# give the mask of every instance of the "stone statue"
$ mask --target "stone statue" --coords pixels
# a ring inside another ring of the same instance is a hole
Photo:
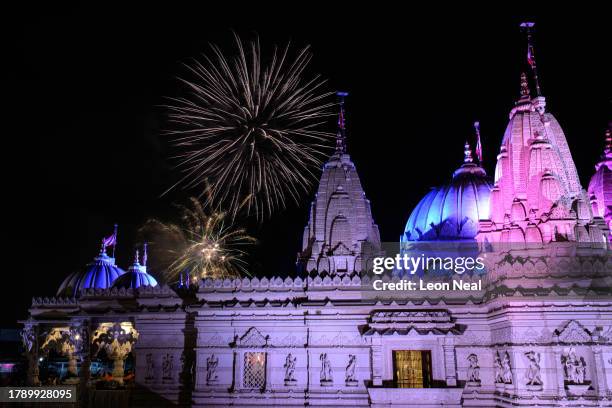
[[[218,365],[218,358],[213,354],[207,359],[206,376],[206,380],[207,384],[211,384],[216,382],[217,378],[217,376],[216,372]]]
[[[504,355],[503,359],[501,362],[502,370],[503,382],[506,384],[512,384],[512,371],[510,363],[510,357],[508,352],[506,351]]]
[[[155,365],[154,364],[153,356],[151,353],[147,353],[145,359],[146,357],[146,366],[145,379],[149,380],[154,378]]]
[[[498,352],[497,350],[494,362],[495,366],[495,373],[494,375],[495,379],[495,383],[502,383],[504,382],[502,365],[501,358],[499,354],[499,350]]]
[[[568,352],[564,354],[561,358],[564,369],[565,375],[565,379],[571,384],[584,384],[586,376],[586,363],[583,357],[578,358],[574,348],[570,348]]]
[[[162,367],[163,379],[172,379],[173,365],[173,356],[169,354],[166,354],[163,358],[162,363]]]
[[[479,364],[478,363],[478,359],[477,355],[472,353],[468,356],[467,360],[468,360],[470,365],[469,365],[467,373],[467,378],[468,382],[479,382],[481,381],[479,376],[480,370]]]
[[[286,359],[285,363],[283,367],[285,368],[285,379],[284,377],[285,382],[294,382],[296,381],[294,377],[295,368],[296,364],[296,357],[293,357],[291,353],[289,353],[286,358]]]
[[[525,355],[529,361],[529,366],[526,375],[527,380],[527,385],[534,386],[539,386],[543,385],[543,382],[541,376],[540,357],[541,359],[540,353],[531,351],[525,353]]]
[[[332,383],[333,381],[332,371],[331,364],[327,355],[327,353],[321,353],[320,358],[321,364],[320,379],[321,383]]]
[[[357,381],[355,377],[356,361],[356,356],[351,354],[349,357],[348,363],[346,367],[345,378],[345,382],[348,383],[354,383]]]

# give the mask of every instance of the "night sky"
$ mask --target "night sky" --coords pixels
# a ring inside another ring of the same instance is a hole
[[[446,182],[462,160],[464,140],[473,137],[472,122],[480,120],[486,170],[492,175],[496,154],[514,101],[519,97],[519,73],[526,68],[524,39],[517,26],[524,17],[537,21],[536,53],[542,89],[551,112],[557,117],[565,132],[584,187],[603,148],[603,132],[611,116],[611,35],[605,12],[593,10],[590,17],[577,12],[564,17],[528,14],[506,17],[420,15],[398,10],[357,10],[349,16],[345,7],[302,9],[232,9],[147,8],[52,10],[5,15],[10,43],[3,62],[5,111],[3,162],[5,168],[4,223],[7,227],[2,276],[2,327],[15,325],[15,319],[25,318],[32,296],[53,296],[64,277],[89,262],[98,251],[101,237],[110,233],[115,222],[119,224],[118,264],[125,269],[131,261],[138,227],[149,217],[172,218],[172,202],[181,201],[191,193],[178,190],[160,198],[161,194],[177,177],[167,139],[159,133],[166,125],[163,97],[176,96],[180,88],[175,76],[186,73],[180,64],[207,51],[210,42],[232,51],[232,29],[246,39],[258,32],[264,47],[291,41],[297,46],[312,44],[314,58],[310,73],[319,73],[329,80],[329,89],[350,91],[347,103],[348,148],[357,168],[384,241],[397,241],[410,212],[429,187]],[[292,273],[312,193],[298,206],[292,206],[251,232],[261,242],[254,253],[253,270],[268,275]]]

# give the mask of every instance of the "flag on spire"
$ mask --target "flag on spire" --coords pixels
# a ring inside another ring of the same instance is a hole
[[[527,61],[530,66],[532,70],[536,89],[536,94],[538,97],[542,95],[541,94],[538,77],[536,64],[534,47],[532,38],[532,34],[534,30],[535,22],[524,22],[520,24],[521,29],[526,32],[527,40]]]
[[[475,146],[476,153],[477,159],[478,157],[479,164],[482,164],[482,147],[480,133],[480,128],[479,123],[477,120],[475,123],[474,121],[474,125],[476,136],[476,148]]]
[[[110,246],[114,248],[117,242],[117,233],[118,227],[116,223],[114,226],[114,233],[109,236],[103,239],[103,247],[106,248]]]
[[[340,91],[336,93],[340,100],[339,103],[340,109],[338,117],[338,130],[336,140],[336,153],[342,154],[346,153],[346,131],[345,124],[344,101],[344,97],[348,96],[348,92],[342,92]]]

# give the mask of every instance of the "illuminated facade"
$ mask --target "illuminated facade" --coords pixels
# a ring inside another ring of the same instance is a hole
[[[298,263],[302,271],[298,277],[206,279],[189,288],[158,285],[138,258],[127,273],[118,269],[104,250],[85,272],[68,277],[55,298],[35,298],[22,333],[30,364],[29,381],[39,383],[39,358],[51,350],[69,361],[69,375],[63,381],[91,383],[89,365],[102,349],[114,365],[110,377],[120,384],[131,374],[136,385],[131,394],[131,406],[274,406],[455,407],[612,406],[612,259],[608,244],[610,175],[609,146],[586,193],[582,188],[562,129],[546,108],[543,96],[531,97],[524,82],[521,98],[513,109],[501,146],[493,184],[466,145],[464,163],[454,174],[451,183],[428,192],[409,217],[402,241],[471,241],[479,244],[486,255],[487,270],[481,291],[443,293],[434,291],[403,293],[380,292],[375,298],[365,294],[371,278],[365,272],[371,258],[381,252],[380,237],[355,167],[346,151],[343,119],[336,151],[324,166],[318,191],[312,204]],[[97,398],[92,386],[88,398]]]

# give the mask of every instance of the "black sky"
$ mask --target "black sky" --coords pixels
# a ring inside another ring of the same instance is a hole
[[[158,8],[49,10],[6,15],[4,27],[11,45],[4,61],[6,119],[4,137],[5,201],[10,207],[5,213],[6,237],[11,241],[4,254],[2,310],[2,325],[13,325],[16,318],[25,318],[31,296],[53,295],[66,274],[85,265],[96,254],[101,236],[110,232],[115,221],[120,225],[119,265],[128,267],[138,226],[149,217],[169,217],[172,213],[171,202],[183,199],[187,193],[176,191],[160,199],[160,195],[175,178],[166,140],[159,133],[164,124],[164,111],[158,106],[178,91],[176,76],[185,72],[180,64],[206,51],[210,42],[231,50],[232,29],[245,38],[258,32],[264,46],[292,41],[297,47],[311,43],[315,58],[311,69],[329,79],[330,88],[350,91],[348,106],[349,146],[384,241],[397,240],[410,211],[430,187],[446,181],[461,161],[463,141],[472,136],[472,122],[480,120],[486,167],[490,175],[510,110],[519,93],[519,74],[526,69],[524,38],[517,26],[525,16],[537,21],[536,48],[542,88],[550,109],[564,129],[584,186],[602,149],[603,131],[611,117],[611,35],[604,11],[575,12],[564,17],[544,15],[490,16],[445,16],[388,9],[364,9],[350,15],[346,6],[293,10],[278,8],[241,8],[232,5],[225,9]],[[291,272],[307,215],[309,197],[298,207],[291,207],[251,233],[260,239],[255,268],[269,275]]]

